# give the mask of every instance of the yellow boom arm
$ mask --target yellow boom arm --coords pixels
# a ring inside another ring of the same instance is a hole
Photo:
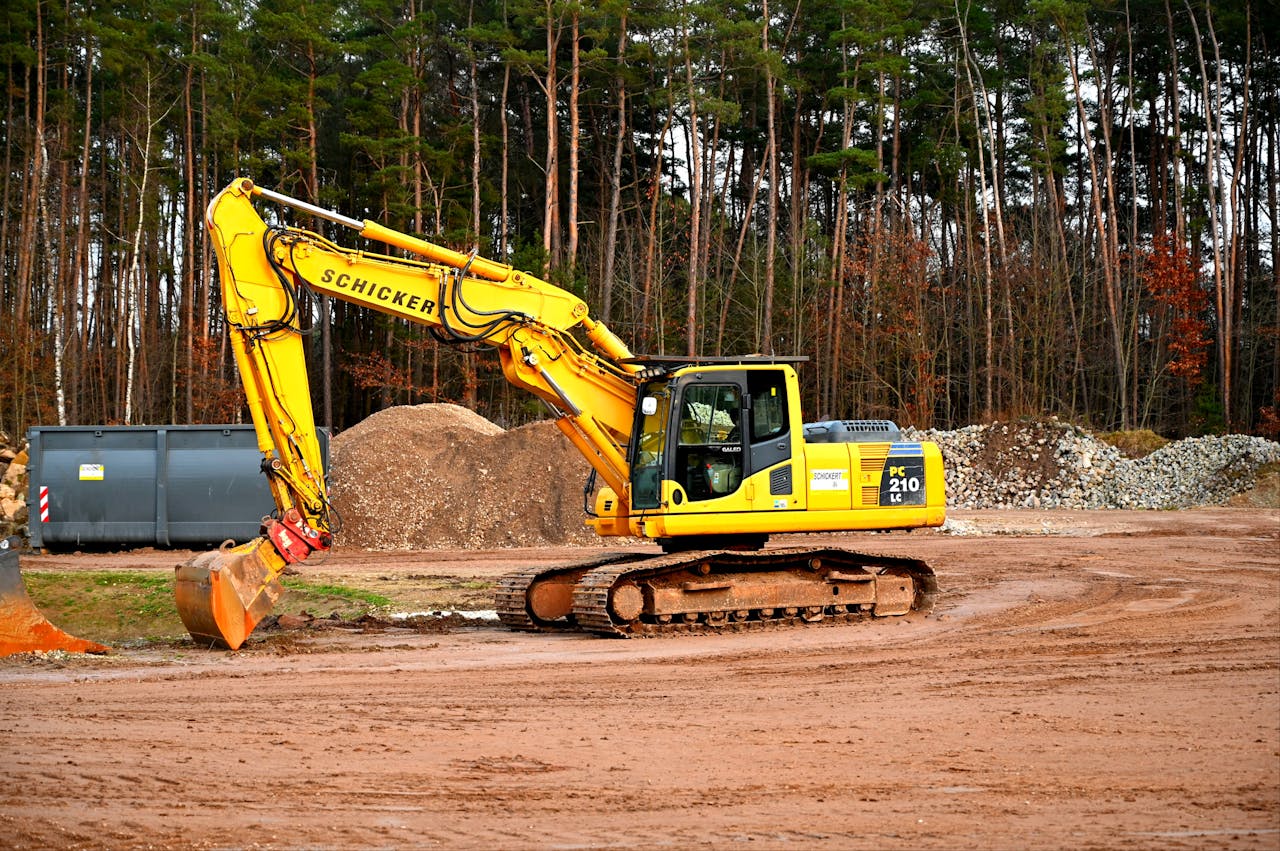
[[[331,531],[323,464],[316,433],[299,321],[298,292],[304,288],[428,326],[440,340],[488,345],[497,349],[506,379],[544,400],[557,414],[557,425],[616,493],[625,493],[628,476],[625,448],[634,418],[638,367],[624,363],[632,354],[612,332],[589,316],[585,302],[573,294],[510,266],[448,249],[369,221],[352,219],[256,186],[244,178],[235,180],[212,200],[205,219],[219,260],[221,290],[233,348],[279,516],[266,524],[267,535],[247,544],[204,556],[178,569],[178,609],[193,636],[236,648],[273,605],[280,591],[277,578],[288,564],[328,548]],[[267,224],[255,209],[254,198],[272,201],[356,231],[362,236],[415,255],[413,259],[343,247],[309,230]],[[574,332],[580,332],[592,349],[579,342]]]

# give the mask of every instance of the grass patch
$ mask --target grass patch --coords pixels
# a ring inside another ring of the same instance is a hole
[[[395,602],[389,597],[363,589],[330,584],[317,584],[293,577],[286,577],[281,581],[287,592],[281,600],[280,607],[287,606],[293,600],[315,604],[321,600],[346,607],[355,606],[360,607],[360,613],[369,609],[391,607]]]
[[[172,574],[130,571],[23,571],[22,576],[32,601],[52,623],[73,635],[108,644],[127,642],[167,640],[187,634],[176,611]],[[307,611],[320,617],[336,613],[343,618],[353,618],[370,611],[395,606],[395,601],[386,596],[366,590],[337,585],[312,583],[293,577],[284,579],[285,591],[275,610],[276,614]]]
[[[1122,454],[1131,459],[1138,459],[1143,458],[1168,444],[1169,440],[1148,429],[1119,431],[1096,434],[1099,439],[1117,448]]]
[[[317,617],[326,617],[334,615],[341,619],[352,619],[371,612],[384,612],[397,607],[396,601],[384,595],[364,589],[329,583],[314,583],[298,577],[286,577],[281,580],[285,590],[273,611],[277,614],[300,614],[304,612]]]
[[[462,611],[492,609],[494,605],[495,583],[491,580],[436,574],[409,573],[374,576],[369,574],[341,576],[340,580],[349,586],[359,587],[391,597],[400,611],[458,610]]]
[[[176,611],[173,596],[173,582],[170,576],[138,572],[23,572],[22,577],[31,599],[47,618],[57,626],[79,637],[106,643],[142,638],[147,639],[177,636],[185,632]]]

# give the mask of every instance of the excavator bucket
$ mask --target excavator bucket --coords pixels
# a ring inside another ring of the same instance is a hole
[[[17,551],[0,548],[0,657],[26,652],[60,650],[71,652],[100,653],[110,652],[106,646],[69,635],[48,621],[30,599],[20,573]]]
[[[283,563],[274,569],[264,553],[275,554],[267,538],[259,538],[238,547],[231,547],[227,541],[219,550],[204,553],[176,568],[175,595],[178,613],[194,641],[203,646],[239,649],[259,622],[271,612],[284,590],[278,579]]]

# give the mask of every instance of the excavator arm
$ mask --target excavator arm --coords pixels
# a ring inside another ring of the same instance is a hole
[[[238,547],[228,544],[177,568],[175,591],[180,616],[196,641],[237,649],[283,593],[278,577],[291,565],[330,548],[335,524],[328,497],[305,363],[301,304],[305,293],[327,295],[424,325],[442,342],[491,346],[498,351],[505,378],[547,402],[559,427],[615,493],[625,493],[628,474],[625,449],[634,418],[639,367],[628,362],[632,353],[610,330],[590,317],[585,302],[573,294],[510,266],[448,249],[370,221],[353,219],[256,186],[244,178],[234,181],[211,201],[205,220],[219,260],[221,292],[232,344],[277,512],[264,520],[262,536]],[[254,200],[270,201],[354,231],[403,253],[395,255],[345,248],[313,231],[267,223],[259,214]]]

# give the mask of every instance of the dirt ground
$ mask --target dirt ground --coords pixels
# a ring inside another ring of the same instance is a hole
[[[954,512],[962,536],[934,533],[788,538],[927,558],[939,574],[942,596],[933,614],[788,631],[630,640],[511,633],[489,623],[443,633],[309,631],[233,653],[156,646],[104,656],[0,661],[0,846],[12,848],[870,848],[1077,849],[1280,848],[1280,511],[1206,508],[1178,512]],[[489,552],[339,553],[316,571],[333,575],[457,575],[489,578],[533,560],[560,561],[584,550],[527,549]],[[137,555],[32,557],[34,569],[136,565]],[[152,553],[158,570],[172,566],[174,553]]]

